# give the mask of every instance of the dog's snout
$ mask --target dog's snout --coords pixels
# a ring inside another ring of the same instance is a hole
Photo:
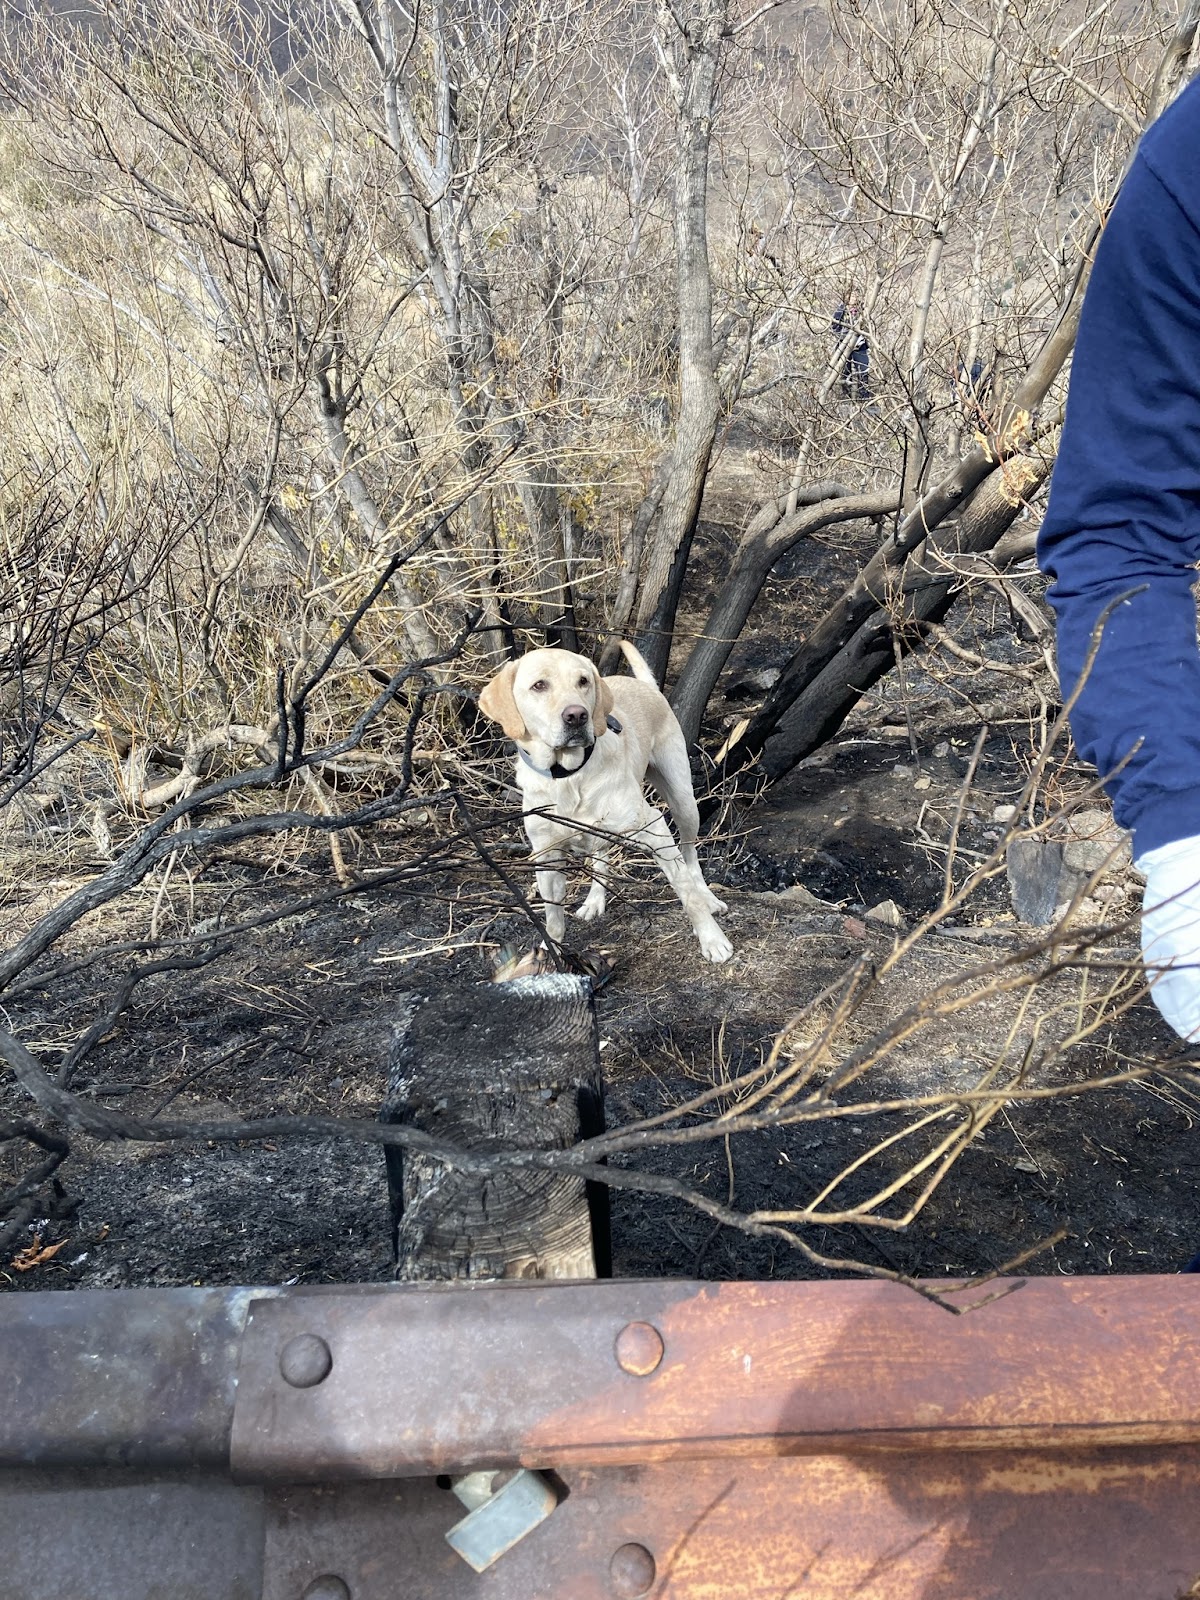
[[[573,704],[565,707],[562,712],[562,720],[564,725],[572,731],[580,729],[586,724],[588,717],[588,711],[583,705]]]

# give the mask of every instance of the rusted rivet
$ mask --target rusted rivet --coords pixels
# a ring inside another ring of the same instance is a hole
[[[656,1575],[656,1565],[652,1554],[645,1546],[631,1542],[619,1547],[610,1560],[610,1579],[613,1593],[622,1600],[637,1600],[648,1593],[654,1583]]]
[[[327,1574],[319,1577],[304,1589],[301,1600],[351,1600],[351,1593],[347,1584],[339,1576]]]
[[[311,1334],[302,1334],[291,1339],[284,1347],[280,1355],[279,1366],[281,1375],[290,1386],[302,1389],[318,1385],[327,1377],[332,1367],[332,1355],[328,1345],[321,1337]]]
[[[616,1359],[622,1370],[631,1375],[640,1376],[650,1375],[659,1365],[664,1353],[664,1344],[661,1335],[651,1324],[644,1322],[632,1322],[624,1327],[618,1335],[615,1344]]]

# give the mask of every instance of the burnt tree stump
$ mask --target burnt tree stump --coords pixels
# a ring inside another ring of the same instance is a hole
[[[604,1112],[595,1015],[589,980],[565,974],[546,974],[444,992],[414,1001],[389,1053],[387,1094],[380,1120],[416,1126],[440,1141],[474,1151],[522,1148],[564,1149],[604,1130]],[[603,1277],[611,1273],[607,1187],[558,1170],[514,1170],[486,1178],[465,1174],[419,1152],[389,1146],[386,1155],[398,1280]]]

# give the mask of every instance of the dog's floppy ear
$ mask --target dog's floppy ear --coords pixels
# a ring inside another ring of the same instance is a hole
[[[594,735],[598,738],[607,731],[607,719],[612,714],[614,702],[612,693],[606,681],[595,667],[592,667],[596,677],[596,706],[593,718]]]
[[[529,736],[513,694],[513,685],[517,668],[517,662],[510,662],[486,684],[479,696],[479,708],[486,716],[499,723],[508,737],[517,741],[526,740]]]

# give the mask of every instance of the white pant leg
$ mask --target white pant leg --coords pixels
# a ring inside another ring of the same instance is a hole
[[[1135,866],[1147,877],[1143,899],[1142,951],[1152,998],[1165,1020],[1186,1041],[1200,1041],[1200,836],[1193,836],[1159,847],[1138,858]]]

